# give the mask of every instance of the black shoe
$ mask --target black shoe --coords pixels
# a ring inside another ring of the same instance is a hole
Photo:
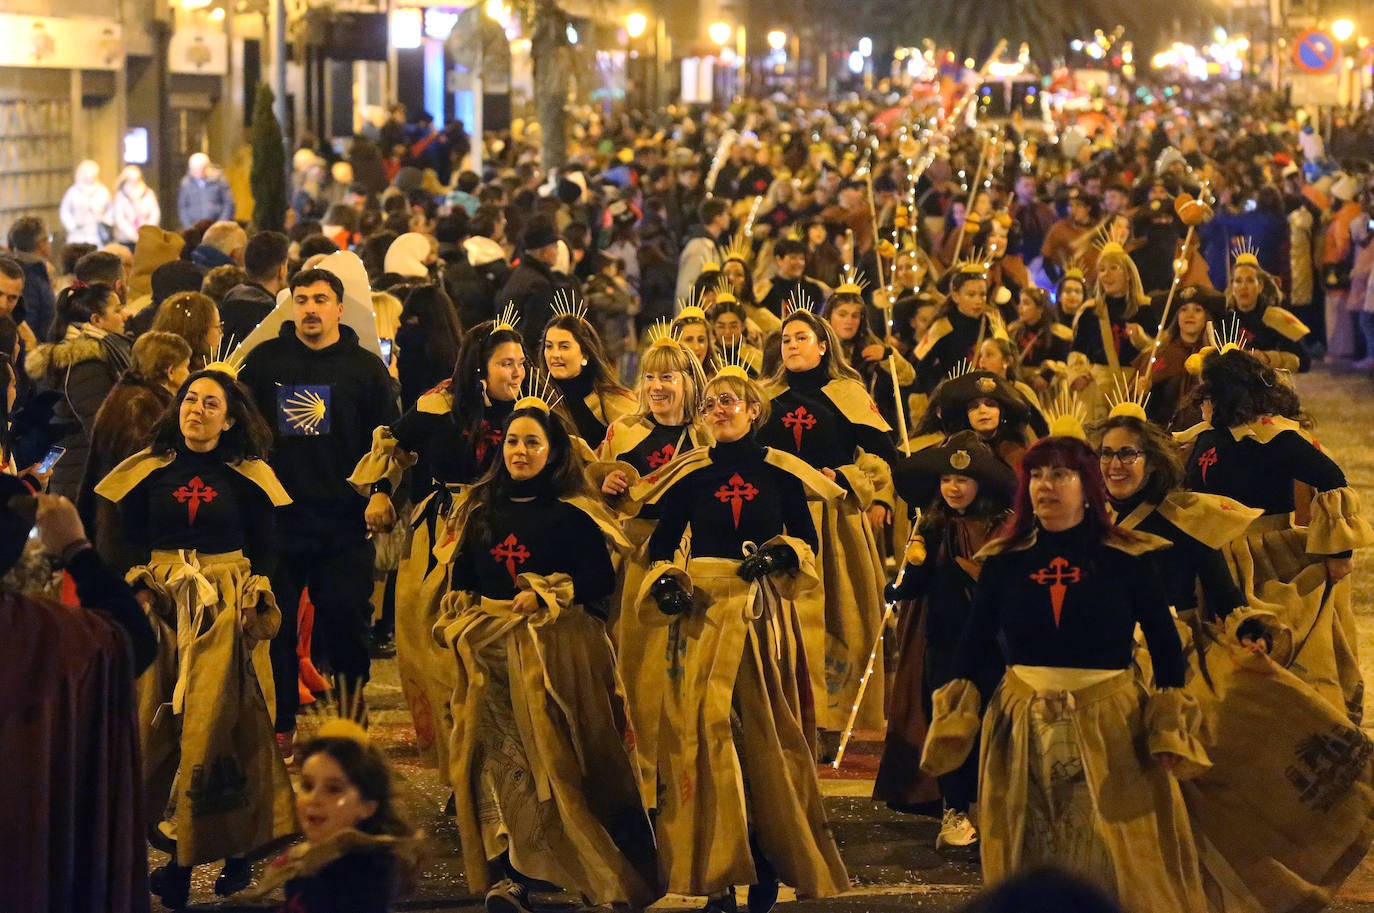
[[[450,817],[456,816],[456,795],[452,790],[444,806],[443,813],[445,816]]]
[[[147,840],[150,846],[175,858],[176,852],[176,841],[167,835],[161,828],[158,823],[152,823],[148,829]]]
[[[214,890],[217,895],[227,897],[246,889],[251,884],[252,878],[251,865],[245,857],[232,857],[226,859],[220,874],[216,880]]]
[[[490,889],[485,896],[484,903],[487,913],[532,913],[528,899],[528,892],[524,885],[509,879],[505,879],[499,882]]]
[[[701,913],[739,913],[733,889],[724,893],[714,897],[709,897]]]
[[[396,657],[396,646],[393,638],[389,635],[375,636],[369,639],[369,654],[371,659],[388,659]]]
[[[149,875],[150,892],[158,897],[164,907],[173,910],[180,910],[188,906],[192,868],[180,866],[173,863],[169,863],[152,871]]]
[[[748,913],[769,913],[776,903],[779,893],[779,882],[775,879],[770,878],[750,886],[747,893],[747,907]]]

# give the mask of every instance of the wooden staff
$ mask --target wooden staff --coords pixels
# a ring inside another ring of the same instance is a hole
[[[1196,238],[1197,225],[1190,225],[1177,260],[1174,265],[1174,275],[1165,302],[1151,351],[1148,368],[1153,369],[1158,357],[1158,348],[1171,310],[1175,295],[1191,259],[1193,246]],[[1200,183],[1198,198],[1199,202],[1205,202],[1209,194],[1211,180],[1205,179]],[[1152,377],[1152,370],[1147,372]]]
[[[968,219],[973,207],[978,190],[981,185],[985,168],[989,165],[994,142],[1000,147],[1000,141],[995,131],[985,141],[966,204],[964,221],[960,224],[954,249],[955,262],[959,260]]]

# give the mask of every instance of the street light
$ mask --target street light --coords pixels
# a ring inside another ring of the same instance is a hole
[[[775,51],[781,51],[786,46],[787,40],[787,36],[783,31],[774,29],[767,34],[767,42],[770,48]]]
[[[1339,19],[1332,23],[1331,29],[1333,37],[1340,42],[1348,41],[1353,35],[1356,27],[1351,19]]]
[[[861,37],[858,43],[858,52],[862,57],[867,58],[872,56],[873,48],[873,43],[871,38],[867,37]]]
[[[647,27],[647,18],[643,13],[637,12],[633,12],[628,15],[626,22],[626,31],[629,38],[633,39],[637,39],[643,35]]]
[[[729,42],[732,32],[732,28],[728,23],[722,22],[716,22],[711,24],[708,30],[708,34],[712,43],[723,47]]]

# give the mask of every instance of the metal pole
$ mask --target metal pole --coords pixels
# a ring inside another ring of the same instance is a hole
[[[272,35],[273,40],[272,89],[275,97],[274,104],[274,111],[283,131],[284,138],[289,144],[294,133],[292,125],[287,123],[286,80],[286,33],[287,21],[285,0],[273,0]]]

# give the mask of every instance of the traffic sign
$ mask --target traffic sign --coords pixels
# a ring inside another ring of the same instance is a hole
[[[1326,73],[1335,66],[1338,53],[1337,44],[1333,36],[1326,32],[1315,30],[1309,30],[1300,34],[1295,44],[1294,57],[1296,65],[1306,72],[1315,74]]]

